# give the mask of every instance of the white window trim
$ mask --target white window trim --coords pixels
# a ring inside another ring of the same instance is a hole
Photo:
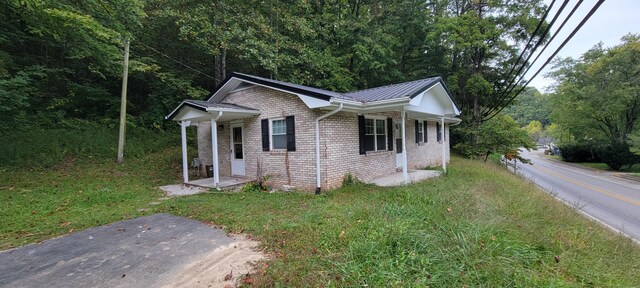
[[[374,137],[374,150],[365,151],[366,153],[375,152],[386,151],[389,146],[388,139],[387,119],[386,117],[378,116],[365,116],[365,137],[368,135],[373,135]],[[374,120],[374,134],[366,134],[366,119],[369,119]],[[376,131],[376,120],[380,120],[384,121],[384,134],[377,134]],[[379,135],[384,135],[385,137],[385,144],[386,144],[384,149],[378,149],[377,144],[377,136],[381,136]]]
[[[285,135],[286,138],[286,120],[284,117],[280,117],[278,118],[273,118],[269,119],[269,133],[270,147],[270,151],[279,151],[286,150],[286,143],[284,148],[274,148],[273,146],[274,142],[273,135],[274,137],[273,130],[273,121],[283,120],[285,123],[285,133],[283,134],[275,134],[278,135]]]

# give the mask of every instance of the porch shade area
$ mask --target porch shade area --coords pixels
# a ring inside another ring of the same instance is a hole
[[[211,122],[212,161],[213,165],[213,188],[219,188],[220,182],[218,154],[218,148],[217,121],[227,121],[253,117],[260,114],[259,110],[234,104],[218,103],[196,100],[185,100],[170,114],[164,118],[180,123],[181,129],[182,155],[183,175],[183,183],[189,183],[188,172],[187,142],[186,135],[186,128],[190,126],[192,122]]]

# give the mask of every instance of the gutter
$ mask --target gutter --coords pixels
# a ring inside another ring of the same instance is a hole
[[[320,142],[319,121],[332,115],[342,110],[343,106],[341,102],[338,108],[323,115],[322,115],[315,119],[315,135],[316,157],[316,186],[315,195],[319,195],[321,191],[321,187],[320,156]]]

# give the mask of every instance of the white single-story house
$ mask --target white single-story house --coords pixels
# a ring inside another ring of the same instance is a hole
[[[213,93],[208,100],[184,100],[165,119],[180,122],[182,134],[183,176],[185,183],[189,182],[186,137],[186,127],[197,125],[198,143],[198,157],[202,165],[213,165],[212,187],[220,187],[221,178],[233,177],[252,180],[269,175],[269,184],[277,188],[288,185],[304,191],[319,191],[340,186],[344,177],[349,174],[366,182],[402,170],[404,181],[409,182],[408,170],[440,165],[445,171],[449,156],[449,126],[458,124],[460,112],[442,79],[435,77],[346,93],[341,93],[239,73],[232,73]]]

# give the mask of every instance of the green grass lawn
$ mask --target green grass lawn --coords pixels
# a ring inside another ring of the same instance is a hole
[[[586,219],[529,183],[493,164],[453,157],[448,176],[404,187],[385,188],[356,184],[316,196],[304,193],[210,193],[164,200],[158,205],[148,205],[163,195],[154,187],[180,181],[180,155],[178,146],[151,152],[144,156],[128,158],[123,166],[106,159],[67,158],[65,162],[46,169],[0,168],[0,250],[39,241],[90,227],[157,212],[162,212],[191,217],[223,228],[229,232],[243,232],[262,242],[263,248],[273,256],[264,275],[256,275],[257,286],[370,286],[436,287],[487,286],[495,287],[568,286],[625,287],[640,286],[640,247]],[[150,209],[139,213],[140,208]]]

